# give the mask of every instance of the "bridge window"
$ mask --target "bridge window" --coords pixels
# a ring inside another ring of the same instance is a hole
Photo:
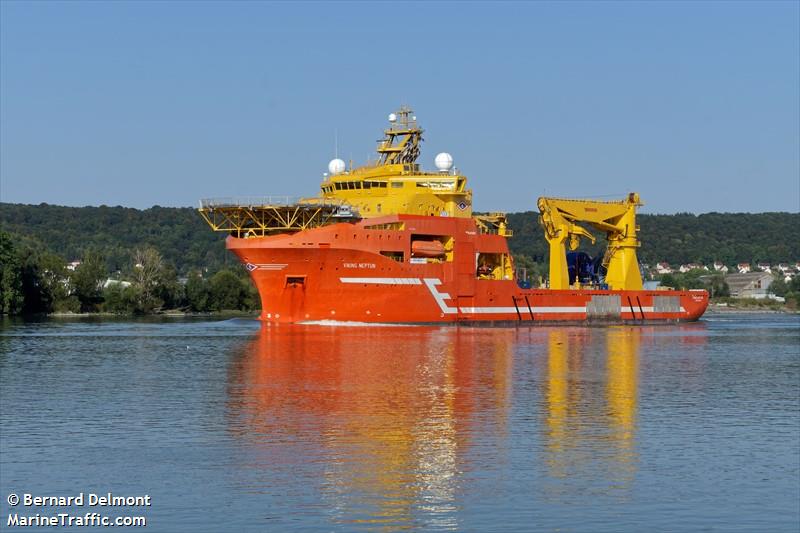
[[[396,181],[391,183],[392,188],[401,188],[404,186],[403,182]]]
[[[404,230],[404,222],[392,222],[394,223],[375,224],[364,226],[365,229],[372,230],[391,230],[400,231]]]

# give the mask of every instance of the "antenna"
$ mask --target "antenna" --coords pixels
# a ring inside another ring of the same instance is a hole
[[[334,134],[335,148],[335,152],[334,156],[338,159],[338,129],[335,129]]]

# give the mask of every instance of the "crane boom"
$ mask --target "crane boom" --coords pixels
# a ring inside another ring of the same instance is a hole
[[[607,268],[606,282],[612,290],[642,290],[642,282],[636,252],[639,245],[635,216],[636,208],[642,204],[637,193],[630,193],[625,200],[617,201],[600,201],[552,198],[540,197],[537,203],[540,213],[539,222],[543,226],[549,246],[550,287],[554,289],[570,289],[570,283],[566,255],[567,241],[571,250],[576,250],[581,237],[586,237],[594,242],[593,236],[579,222],[606,233],[608,245],[602,264]]]

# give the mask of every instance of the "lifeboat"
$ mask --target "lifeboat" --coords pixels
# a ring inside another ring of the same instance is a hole
[[[414,241],[411,245],[411,256],[421,258],[440,258],[446,255],[444,245],[439,241],[435,240],[433,241]]]

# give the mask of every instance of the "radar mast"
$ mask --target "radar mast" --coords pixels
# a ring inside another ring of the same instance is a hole
[[[418,126],[415,115],[410,107],[403,105],[397,112],[389,115],[390,128],[384,131],[385,137],[379,143],[377,151],[380,155],[379,165],[408,164],[413,164],[419,156],[423,130]]]

